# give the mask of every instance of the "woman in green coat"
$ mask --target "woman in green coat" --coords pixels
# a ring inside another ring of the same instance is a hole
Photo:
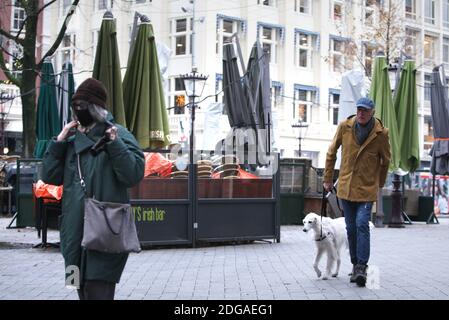
[[[51,141],[43,159],[43,181],[49,184],[58,185],[63,185],[62,210],[60,229],[61,252],[64,258],[66,270],[66,285],[77,286],[80,299],[114,299],[115,286],[119,281],[129,254],[112,254],[89,250],[81,246],[83,235],[84,209],[84,202],[85,194],[80,182],[77,165],[77,155],[80,155],[81,170],[86,186],[87,196],[102,201],[122,203],[128,203],[129,199],[127,189],[139,183],[144,174],[144,156],[132,134],[123,127],[116,124],[108,128],[103,119],[114,122],[110,113],[106,111],[107,92],[103,84],[95,79],[89,78],[80,85],[72,99],[73,114],[76,119],[66,125],[56,139]],[[109,141],[96,153],[91,152],[92,147],[104,134],[109,135]]]

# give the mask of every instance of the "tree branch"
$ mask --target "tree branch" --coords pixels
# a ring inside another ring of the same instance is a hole
[[[16,37],[2,29],[1,27],[0,29],[0,35],[2,35],[7,38],[16,42],[19,44],[23,44],[21,43],[20,42],[20,38],[18,42],[16,39]]]
[[[52,4],[58,0],[51,0],[50,2],[45,5],[37,11],[37,15],[39,15],[44,9]]]
[[[0,66],[3,72],[10,82],[19,87],[20,87],[21,83],[17,78],[12,75],[12,74],[6,66],[3,55],[3,54],[0,50]]]
[[[72,16],[75,12],[76,6],[78,5],[79,1],[80,0],[74,0],[70,9],[68,13],[67,14],[62,26],[57,38],[50,49],[48,51],[37,65],[37,68],[40,69],[45,59],[46,58],[54,54],[57,49],[59,46],[64,36],[67,29],[68,23],[69,23]]]

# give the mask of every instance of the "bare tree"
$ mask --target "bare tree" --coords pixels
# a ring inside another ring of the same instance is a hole
[[[340,32],[348,36],[348,40],[345,45],[345,51],[346,58],[345,69],[351,69],[356,62],[360,64],[365,70],[367,75],[370,76],[371,67],[370,58],[374,58],[378,51],[383,51],[388,63],[392,62],[401,55],[401,51],[406,53],[406,37],[403,18],[403,12],[404,0],[360,0],[358,1],[346,1],[346,6],[347,18],[344,23],[336,27]],[[359,7],[361,12],[357,13],[353,7]]]
[[[36,140],[35,128],[36,114],[36,79],[40,71],[45,58],[53,55],[59,46],[65,34],[69,22],[78,4],[79,0],[73,0],[72,4],[66,16],[62,26],[55,41],[50,48],[42,57],[40,61],[36,61],[37,26],[40,18],[42,19],[44,10],[56,2],[58,0],[50,0],[45,5],[40,5],[40,1],[34,0],[18,0],[19,6],[25,10],[26,17],[24,21],[16,35],[7,32],[8,28],[0,21],[0,37],[8,39],[9,46],[0,41],[0,67],[9,81],[20,88],[22,105],[23,141],[23,156],[28,157],[32,156]],[[4,57],[13,54],[9,51],[13,44],[21,48],[24,54],[20,57],[15,57],[15,62],[13,66],[6,65]],[[21,71],[19,77],[13,70]]]

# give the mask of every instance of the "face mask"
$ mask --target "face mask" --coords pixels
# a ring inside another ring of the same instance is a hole
[[[94,121],[94,120],[89,110],[88,103],[87,103],[83,101],[78,101],[74,103],[73,107],[73,111],[77,119],[83,127],[87,127],[91,125]]]

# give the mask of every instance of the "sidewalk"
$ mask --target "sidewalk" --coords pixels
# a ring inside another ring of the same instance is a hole
[[[358,287],[349,283],[348,273],[351,269],[348,252],[344,252],[340,274],[338,278],[325,281],[317,279],[312,266],[315,249],[313,241],[308,235],[302,232],[301,226],[281,226],[281,243],[256,242],[245,245],[232,245],[197,248],[172,248],[147,250],[131,255],[116,291],[116,299],[188,299],[198,300],[214,299],[367,299],[449,299],[449,275],[447,271],[449,264],[449,219],[442,218],[439,225],[413,224],[401,229],[377,228],[372,231],[370,265],[375,272],[372,278],[378,277],[371,289]],[[0,299],[77,299],[77,292],[64,288],[63,258],[57,249],[32,249],[32,245],[40,242],[35,229],[5,229],[10,219],[0,218]],[[48,242],[58,241],[58,231],[49,231]],[[323,259],[320,268],[325,268]]]

